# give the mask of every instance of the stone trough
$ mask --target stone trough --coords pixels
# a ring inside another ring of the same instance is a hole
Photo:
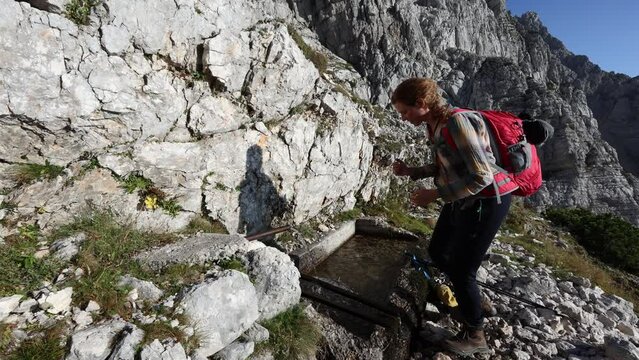
[[[411,338],[420,321],[417,308],[423,308],[420,299],[424,289],[409,283],[411,270],[403,253],[407,251],[419,251],[421,239],[412,233],[393,227],[378,218],[366,218],[347,222],[312,245],[289,254],[300,270],[302,295],[311,302],[318,311],[331,319],[356,337],[351,343],[363,349],[378,349],[382,358],[402,359],[408,357]]]

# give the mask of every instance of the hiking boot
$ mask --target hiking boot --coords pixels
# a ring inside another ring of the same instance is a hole
[[[461,356],[471,356],[476,353],[483,354],[491,353],[486,342],[484,330],[476,329],[472,330],[468,329],[464,329],[458,333],[455,337],[444,341],[444,346],[450,351]]]

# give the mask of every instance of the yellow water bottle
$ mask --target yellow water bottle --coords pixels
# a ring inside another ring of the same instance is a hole
[[[458,305],[457,301],[451,289],[447,285],[443,284],[436,284],[435,290],[438,297],[443,304],[449,307],[457,307]]]

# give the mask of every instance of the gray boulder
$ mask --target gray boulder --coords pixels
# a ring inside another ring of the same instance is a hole
[[[289,256],[274,248],[266,247],[252,251],[248,254],[249,262],[249,274],[253,280],[257,295],[259,304],[260,320],[266,320],[271,318],[300,302],[301,290],[299,283],[300,274]]]
[[[87,328],[75,333],[71,337],[71,344],[69,352],[64,360],[106,360],[112,352],[112,345],[114,341],[128,324],[121,320],[112,320],[105,323]]]
[[[231,270],[223,272],[218,278],[209,279],[187,290],[181,297],[176,311],[181,312],[188,317],[190,324],[196,332],[202,334],[200,345],[195,351],[196,356],[207,357],[212,355],[233,342],[257,320],[259,315],[258,306],[258,299],[254,288],[247,275],[237,271]]]

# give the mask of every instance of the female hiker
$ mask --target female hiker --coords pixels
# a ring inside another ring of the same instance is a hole
[[[518,188],[514,183],[496,186],[495,177],[499,177],[499,171],[494,168],[495,158],[492,153],[486,126],[479,113],[469,111],[457,112],[447,105],[439,93],[437,84],[433,80],[422,78],[410,78],[401,83],[394,91],[391,98],[392,103],[403,119],[414,125],[426,124],[434,162],[421,167],[409,167],[400,160],[393,164],[393,172],[399,176],[409,176],[414,180],[434,176],[435,187],[415,190],[410,196],[411,202],[418,206],[425,206],[440,198],[445,202],[434,230],[429,247],[429,254],[433,261],[451,279],[464,323],[462,331],[444,344],[450,351],[464,356],[489,352],[484,333],[479,290],[476,280],[476,273],[496,233],[509,209],[511,201],[511,192]],[[499,197],[495,196],[493,185],[498,189]]]

